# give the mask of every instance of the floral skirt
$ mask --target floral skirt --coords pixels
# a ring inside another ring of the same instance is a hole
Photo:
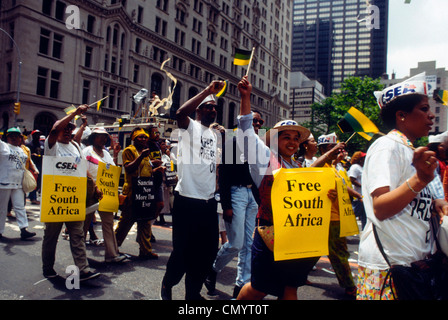
[[[394,296],[393,294],[394,292],[396,297],[396,292],[392,281],[392,288],[391,285],[391,277],[386,277],[388,270],[377,270],[369,269],[358,265],[358,273],[357,296],[357,300],[394,300]],[[380,293],[383,288],[383,290],[382,294]],[[384,290],[383,287],[383,283],[384,285]]]

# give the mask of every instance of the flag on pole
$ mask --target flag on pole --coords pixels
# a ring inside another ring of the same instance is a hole
[[[221,97],[225,95],[227,90],[228,84],[228,80],[224,80],[224,82],[223,80],[224,84],[223,88],[216,94],[217,97]]]
[[[105,99],[103,99],[97,102],[97,111],[99,111],[99,110],[104,104]]]
[[[375,124],[361,112],[352,106],[345,115],[343,119],[338,122],[338,126],[343,133],[350,132],[354,132],[361,133],[359,132],[370,133],[377,133],[380,131]]]
[[[357,132],[359,135],[368,141],[369,141],[373,138],[374,134],[372,133],[361,132]]]
[[[242,66],[247,65],[250,63],[251,55],[252,55],[252,51],[245,50],[241,49],[235,48],[235,54],[233,64]]]
[[[77,108],[72,104],[72,105],[64,109],[64,112],[68,115],[76,111]],[[79,119],[79,116],[75,116],[75,120]]]
[[[446,90],[434,90],[433,98],[438,102],[444,104],[442,105],[448,106],[448,91]]]

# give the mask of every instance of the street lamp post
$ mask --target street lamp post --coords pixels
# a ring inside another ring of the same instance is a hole
[[[20,52],[18,45],[16,43],[9,33],[4,30],[5,29],[0,28],[0,31],[4,32],[9,38],[13,43],[17,51],[19,61],[18,66],[18,76],[17,87],[16,102],[19,103],[20,103],[20,90],[21,72],[21,68],[22,64]],[[17,115],[18,114],[14,113],[14,126],[18,125],[17,124]]]

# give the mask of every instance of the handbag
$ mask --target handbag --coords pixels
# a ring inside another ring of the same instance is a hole
[[[21,160],[22,168],[24,169],[24,173],[22,181],[22,188],[25,194],[33,191],[37,188],[37,182],[33,174],[28,170],[23,162],[19,157],[20,162]]]
[[[34,191],[37,187],[37,182],[32,173],[27,169],[25,169],[23,178],[22,183],[22,187],[24,192],[27,193]]]
[[[379,238],[375,225],[373,223],[373,233],[379,249],[381,253],[388,265],[389,269],[383,283],[380,295],[381,297],[387,281],[390,278],[391,287],[395,289],[397,297],[392,289],[392,294],[396,300],[448,300],[448,261],[447,257],[440,248],[440,245],[436,236],[435,239],[438,249],[435,254],[429,256],[428,258],[411,263],[411,267],[399,265],[391,265],[385,253]],[[433,220],[431,220],[431,226],[434,230]]]

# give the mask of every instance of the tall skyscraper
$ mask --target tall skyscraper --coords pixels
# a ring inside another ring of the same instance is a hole
[[[369,76],[376,79],[386,72],[387,50],[387,34],[388,0],[337,0],[294,0],[293,17],[292,66],[292,71],[301,71],[308,77],[319,81],[324,86],[326,95],[330,95],[333,90],[339,88],[342,81],[349,76]]]

